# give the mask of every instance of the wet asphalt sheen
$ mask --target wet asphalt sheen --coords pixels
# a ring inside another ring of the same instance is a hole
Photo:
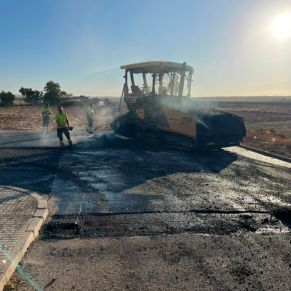
[[[285,165],[242,153],[237,149],[195,153],[153,148],[142,146],[135,142],[117,137],[108,131],[94,136],[76,135],[74,148],[59,149],[57,141],[53,135],[45,136],[28,133],[17,135],[16,142],[11,143],[12,133],[1,140],[0,147],[0,184],[17,186],[36,191],[49,198],[52,215],[52,219],[47,227],[47,235],[121,236],[125,235],[172,234],[185,232],[223,234],[244,231],[263,233],[290,232],[291,178],[291,168]]]

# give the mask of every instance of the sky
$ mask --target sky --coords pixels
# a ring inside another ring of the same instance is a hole
[[[24,0],[0,0],[0,90],[11,91],[17,94],[20,86],[41,90],[47,81],[52,80],[59,83],[65,91],[74,95],[105,96],[120,96],[123,82],[120,65],[144,61],[159,60],[179,62],[186,62],[194,67],[195,72],[193,80],[192,96],[291,96],[291,38],[274,31],[272,24],[279,15],[291,13],[291,0],[285,0]]]

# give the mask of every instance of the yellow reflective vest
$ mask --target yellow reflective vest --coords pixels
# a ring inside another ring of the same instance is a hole
[[[56,116],[57,129],[58,128],[67,128],[68,124],[67,126],[67,121],[68,119],[67,114],[63,112],[64,113],[58,113]]]
[[[43,115],[51,115],[52,113],[50,108],[48,107],[44,107],[44,105],[41,109],[42,116]]]
[[[91,107],[87,107],[85,111],[88,117],[93,118],[94,116],[94,109]]]

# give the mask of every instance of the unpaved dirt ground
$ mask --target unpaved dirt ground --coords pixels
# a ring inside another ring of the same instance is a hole
[[[0,148],[0,184],[17,186],[37,191],[49,199],[51,217],[43,229],[39,239],[32,245],[22,261],[21,267],[36,285],[47,290],[235,290],[289,290],[291,286],[290,276],[291,264],[291,216],[291,165],[235,147],[215,152],[188,153],[143,147],[129,140],[117,138],[109,132],[103,132],[93,137],[75,136],[74,150],[59,150],[54,137],[48,138],[46,146],[33,134],[16,133],[18,143],[12,141],[6,136],[5,142]],[[17,271],[8,286],[17,290],[34,290],[31,286]]]
[[[0,107],[0,130],[17,130],[38,131],[42,131],[42,118],[40,108],[39,106],[33,106],[17,105],[19,106],[8,107],[10,108]],[[68,115],[70,121],[72,125],[78,130],[86,129],[87,125],[87,121],[84,106],[64,106],[64,110]],[[104,126],[110,124],[112,117],[112,107],[106,106],[96,106],[96,113],[98,117],[95,122],[95,127],[97,130],[104,129]],[[56,127],[55,116],[57,112],[57,107],[51,107],[52,111],[49,130],[54,131]]]
[[[247,135],[244,141],[244,144],[260,149],[275,153],[284,156],[291,157],[291,101],[287,99],[279,102],[272,101],[266,102],[261,101],[251,102],[242,101],[234,102],[221,101],[216,103],[217,107],[225,111],[231,112],[240,116],[243,117],[246,124],[247,131]]]

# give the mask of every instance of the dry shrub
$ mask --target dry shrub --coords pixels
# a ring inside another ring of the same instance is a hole
[[[255,129],[256,130],[252,129],[247,131],[246,141],[258,142],[267,143],[275,145],[286,146],[291,146],[291,138],[279,133],[277,133],[273,130]]]

